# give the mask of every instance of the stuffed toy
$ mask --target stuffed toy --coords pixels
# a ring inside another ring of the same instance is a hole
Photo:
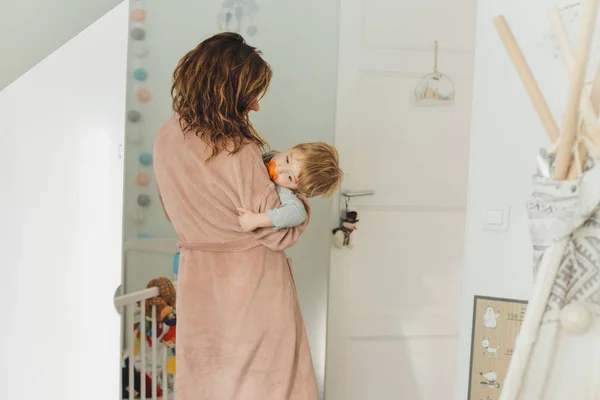
[[[342,248],[346,246],[352,247],[352,243],[353,237],[352,233],[357,229],[357,223],[359,222],[358,215],[357,211],[347,211],[345,218],[341,220],[340,226],[336,228],[332,231],[333,235],[333,242],[334,246],[338,248]]]
[[[163,333],[159,340],[164,345],[169,349],[170,349],[171,355],[167,361],[165,367],[168,373],[174,375],[176,374],[176,356],[175,352],[176,342],[176,326],[166,326],[166,332]]]
[[[155,297],[146,300],[146,316],[151,318],[152,312],[152,306],[156,306],[159,322],[161,322],[168,326],[176,326],[176,316],[175,312],[176,302],[176,291],[172,282],[167,277],[161,277],[152,280],[147,284],[147,288],[158,287],[159,291],[159,295]]]
[[[147,284],[147,288],[158,287],[160,295],[146,300],[146,322],[146,337],[145,339],[149,346],[153,346],[152,339],[152,328],[151,324],[152,310],[152,306],[156,306],[157,312],[156,336],[159,342],[171,350],[172,355],[167,362],[166,368],[169,373],[174,375],[176,371],[176,357],[175,353],[176,339],[176,290],[172,282],[163,276],[152,280]],[[136,355],[141,343],[139,324],[135,326],[136,331]]]
[[[176,344],[176,326],[168,326],[162,323],[157,323],[157,334],[158,342],[161,343],[169,349],[171,354],[166,364],[166,369],[169,374],[175,375],[176,371],[176,354],[175,350]],[[136,332],[134,346],[134,356],[139,356],[141,344],[141,331],[139,323],[135,323],[134,328]],[[152,332],[151,321],[146,321],[146,335],[145,342],[149,347],[153,347],[152,338]]]

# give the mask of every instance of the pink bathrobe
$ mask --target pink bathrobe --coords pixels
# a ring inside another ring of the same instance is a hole
[[[181,254],[177,293],[177,369],[176,380],[177,400],[318,400],[318,391],[307,338],[289,262],[284,251],[295,243],[307,225],[277,231],[270,228],[247,233],[241,231],[236,208],[243,207],[259,212],[281,206],[256,144],[247,144],[234,156],[223,152],[210,162],[204,163],[210,151],[207,145],[193,133],[183,134],[177,119],[173,116],[158,132],[154,147],[154,168],[165,209],[180,239]]]

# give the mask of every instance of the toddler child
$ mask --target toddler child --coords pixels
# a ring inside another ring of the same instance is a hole
[[[263,156],[270,178],[276,184],[276,189],[282,205],[280,208],[268,210],[264,213],[255,213],[247,209],[239,208],[240,215],[239,219],[243,230],[249,232],[258,228],[271,227],[277,229],[293,227],[300,225],[307,219],[307,213],[303,201],[308,197],[324,196],[329,198],[339,187],[342,180],[343,173],[339,167],[338,153],[334,146],[321,142],[299,144],[283,152],[269,152]]]

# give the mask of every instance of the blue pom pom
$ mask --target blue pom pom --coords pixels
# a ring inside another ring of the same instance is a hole
[[[134,78],[139,81],[145,81],[147,77],[147,73],[145,69],[141,68],[137,68],[133,73]]]
[[[147,166],[152,164],[153,160],[153,158],[152,154],[145,152],[143,153],[141,153],[139,157],[139,162],[143,165]]]

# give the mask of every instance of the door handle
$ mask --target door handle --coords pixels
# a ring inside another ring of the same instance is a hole
[[[342,196],[348,198],[356,197],[371,196],[375,194],[374,190],[367,190],[365,191],[348,191],[342,192]]]

